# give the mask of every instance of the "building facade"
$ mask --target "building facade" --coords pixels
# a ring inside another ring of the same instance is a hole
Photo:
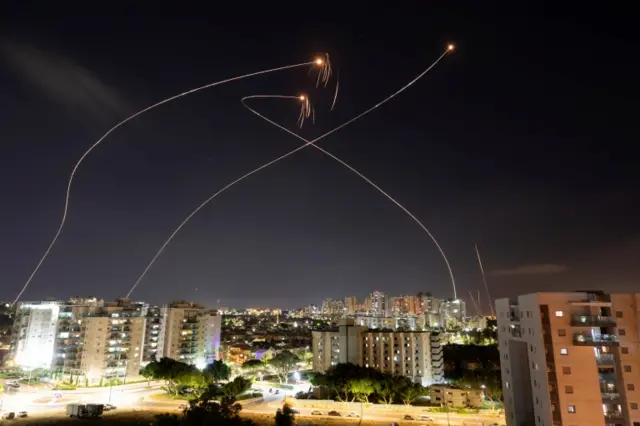
[[[434,385],[429,388],[430,400],[432,404],[440,405],[441,407],[458,408],[481,408],[484,398],[482,391],[471,389],[464,389],[447,385]]]
[[[513,299],[496,300],[498,331],[506,421],[508,426],[576,426],[580,425],[599,426],[640,426],[640,395],[636,389],[640,390],[640,346],[638,325],[640,318],[640,294],[607,294],[600,292],[571,292],[567,293],[538,293],[519,296]]]
[[[43,302],[20,302],[16,308],[16,314],[12,334],[11,354],[14,364],[25,369],[33,369],[37,368],[50,369],[56,345],[56,335],[59,315],[63,302],[57,301],[45,301]]]
[[[162,356],[203,367],[219,358],[221,325],[221,317],[216,311],[207,309],[200,305],[185,301],[176,301],[162,308],[162,322],[164,326],[163,335],[163,347]]]
[[[62,375],[81,377],[89,384],[94,384],[106,379],[124,379],[138,376],[141,368],[150,361],[165,356],[193,364],[205,364],[219,358],[219,350],[221,323],[220,316],[215,312],[183,302],[163,308],[154,307],[124,299],[108,302],[94,298],[73,298],[66,301],[21,302],[16,308],[10,352],[13,365],[30,370],[38,368],[49,369]]]
[[[322,372],[339,363],[351,363],[410,378],[415,382],[425,386],[442,381],[444,368],[442,348],[438,334],[427,332],[392,332],[371,330],[366,327],[355,325],[355,321],[351,319],[344,319],[340,321],[338,331],[314,331],[312,337],[313,367],[314,371]]]

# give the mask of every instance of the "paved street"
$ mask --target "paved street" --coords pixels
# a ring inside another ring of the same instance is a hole
[[[140,410],[177,411],[181,401],[153,401],[148,397],[152,394],[161,392],[161,383],[152,383],[150,387],[145,383],[133,384],[110,388],[97,388],[81,389],[73,391],[60,391],[63,397],[59,400],[54,399],[54,391],[47,389],[26,388],[15,394],[4,396],[2,403],[2,411],[18,411],[27,410],[31,416],[46,415],[54,412],[61,413],[67,403],[80,402],[110,403],[118,407],[118,411]],[[430,423],[426,420],[404,421],[404,413],[382,412],[364,409],[355,411],[357,415],[363,414],[363,419],[387,425],[396,422],[405,425],[423,425],[428,424],[478,426],[488,426],[495,423],[504,425],[504,419],[495,417],[438,413],[427,413],[436,423]],[[274,414],[277,409],[281,407],[286,393],[282,390],[277,394],[268,392],[268,386],[256,385],[264,394],[263,401],[243,404],[243,412],[268,415]],[[316,409],[293,407],[300,411],[299,416],[303,418],[305,423],[312,423],[316,420],[329,418],[337,420],[337,417],[327,416],[328,409],[318,409],[322,414],[318,416],[312,416],[311,412]],[[341,413],[344,424],[359,421],[358,417],[348,419],[346,411]],[[292,396],[292,391],[288,391],[287,395]]]

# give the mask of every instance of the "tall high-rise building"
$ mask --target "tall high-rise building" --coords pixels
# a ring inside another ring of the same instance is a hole
[[[21,302],[17,305],[12,336],[11,355],[15,364],[20,367],[30,369],[41,368],[50,369],[55,349],[58,318],[63,302],[59,301],[45,301],[43,302]]]
[[[339,323],[338,331],[312,331],[313,370],[322,372],[339,363],[350,363],[373,368],[381,371],[404,376],[411,378],[414,382],[426,385],[443,381],[443,355],[440,337],[437,333],[423,332],[389,332],[370,330],[366,327],[356,326],[353,319],[342,319]]]
[[[185,301],[175,301],[162,308],[162,321],[164,325],[163,348],[163,356],[199,366],[204,366],[219,358],[221,323],[221,318],[216,311],[207,309],[198,304]]]
[[[18,313],[14,325],[15,333],[13,343],[13,361],[15,365],[28,369],[39,368],[53,369],[64,374],[82,375],[91,384],[96,383],[103,378],[137,376],[140,369],[145,338],[145,305],[122,299],[106,303],[102,299],[90,298],[72,298],[67,301],[22,302],[17,306]]]
[[[341,317],[345,314],[345,305],[343,300],[337,300],[328,298],[324,300],[322,307],[322,314],[326,316]]]
[[[444,326],[447,329],[462,325],[466,317],[466,303],[460,299],[448,299],[440,304],[440,316]]]
[[[561,426],[578,425],[601,426],[617,425],[632,426],[640,425],[640,395],[636,389],[640,384],[640,328],[640,294],[607,294],[600,292],[572,292],[568,293],[539,293],[522,295],[512,299],[496,300],[496,307],[506,421],[508,426]]]
[[[345,314],[348,315],[354,315],[360,311],[360,306],[359,306],[357,298],[353,296],[349,296],[344,299],[344,304]]]
[[[401,296],[397,296],[390,299],[390,310],[392,316],[397,316],[416,315],[416,296],[406,295]]]
[[[389,316],[390,312],[387,295],[383,292],[379,291],[374,291],[369,297],[369,302],[370,304],[368,312],[371,316],[385,317]]]
[[[435,297],[429,292],[419,292],[416,296],[416,313],[420,315],[423,314],[440,314],[440,306],[443,301]]]
[[[215,312],[187,302],[177,302],[165,308],[154,307],[124,299],[108,302],[94,298],[73,298],[68,301],[23,302],[18,304],[11,347],[11,354],[14,365],[28,369],[43,368],[75,376],[84,376],[90,384],[98,383],[102,378],[127,377],[138,376],[140,368],[150,361],[165,356],[202,366],[218,358],[221,326],[220,316]]]

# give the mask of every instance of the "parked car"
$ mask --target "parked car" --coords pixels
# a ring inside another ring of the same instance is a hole
[[[424,414],[423,414],[419,416],[420,421],[421,420],[430,421],[432,422],[435,421],[434,418],[428,415]]]
[[[408,420],[411,421],[416,419],[413,416],[409,415],[405,415],[404,418],[404,420]]]
[[[323,415],[321,414],[323,413],[318,410],[312,410],[311,415]]]
[[[2,415],[2,419],[11,420],[15,418],[16,417],[15,412],[7,412]]]
[[[341,415],[338,411],[332,410],[334,411],[329,411],[328,414],[330,416],[336,416],[340,417]]]
[[[20,418],[24,418],[28,417],[27,411],[21,411],[19,412],[18,412],[17,416]]]
[[[117,407],[111,404],[105,404],[104,407],[104,411],[111,411],[116,409]]]
[[[348,413],[346,417],[352,417],[359,418],[360,416],[360,414],[356,412],[352,411]]]

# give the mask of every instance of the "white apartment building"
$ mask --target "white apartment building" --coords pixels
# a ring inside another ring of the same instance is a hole
[[[219,358],[221,325],[221,316],[215,311],[207,309],[200,305],[184,301],[174,301],[169,305],[162,308],[163,338],[164,342],[162,356],[171,358],[203,367]]]
[[[344,319],[339,322],[339,331],[312,331],[312,339],[313,367],[314,371],[322,372],[339,363],[350,363],[373,368],[396,375],[401,375],[411,378],[414,382],[426,385],[443,381],[443,353],[439,335],[428,332],[389,332],[370,330],[366,327],[356,326],[353,319]]]
[[[137,377],[142,366],[153,359],[165,356],[191,363],[206,364],[218,358],[221,326],[221,319],[216,312],[185,302],[179,302],[163,308],[154,307],[124,299],[108,302],[94,298],[74,298],[67,301],[22,302],[17,306],[11,350],[14,365],[27,369],[43,368],[53,370],[64,375],[83,376],[83,380],[93,385],[104,379]]]
[[[22,302],[17,304],[12,336],[13,341],[11,350],[14,364],[21,367],[29,369],[42,368],[47,369],[51,367],[56,339],[57,324],[62,302],[58,301],[46,301],[42,302]]]
[[[560,292],[522,295],[512,299],[496,300],[496,306],[506,422],[511,426],[640,426],[640,339],[639,335],[640,305],[640,294],[607,294],[600,292]]]

